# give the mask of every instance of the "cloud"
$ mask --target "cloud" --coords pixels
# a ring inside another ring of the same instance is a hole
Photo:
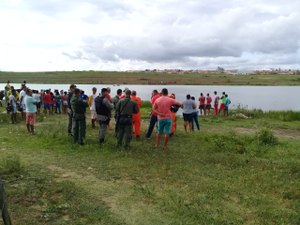
[[[3,0],[0,4],[0,24],[4,31],[0,37],[0,49],[4,48],[12,53],[22,55],[28,55],[40,62],[39,70],[44,67],[39,52],[43,52],[45,69],[68,68],[74,67],[79,68],[121,70],[146,68],[214,68],[221,66],[228,68],[249,68],[282,66],[294,68],[299,68],[299,60],[300,32],[297,28],[300,21],[300,13],[296,9],[300,8],[300,1],[292,0],[287,3],[283,0],[224,1],[218,0],[203,1],[191,0],[184,1],[178,0],[152,1],[130,0],[123,1],[119,0],[106,1],[102,0],[47,0],[43,1],[33,0]],[[0,50],[0,69],[20,70],[35,69],[32,63],[29,69],[25,64],[16,62],[19,57],[7,57],[14,62],[9,62],[4,52]],[[52,60],[52,56],[60,61]]]

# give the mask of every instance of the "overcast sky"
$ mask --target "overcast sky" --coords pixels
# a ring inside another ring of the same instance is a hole
[[[255,70],[253,69],[283,68],[300,69],[300,0],[150,0],[19,0],[0,0],[0,71],[7,71],[96,70],[127,70],[176,68],[183,69],[214,69],[220,66],[226,69]]]

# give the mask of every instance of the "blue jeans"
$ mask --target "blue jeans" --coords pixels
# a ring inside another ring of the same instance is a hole
[[[192,125],[192,130],[194,130],[194,123],[195,121],[198,130],[200,130],[200,126],[199,122],[198,117],[199,112],[197,111],[198,112],[193,112],[192,118],[193,116]]]
[[[150,137],[152,133],[154,128],[157,121],[157,116],[155,116],[151,114],[150,122],[146,136],[146,138],[150,138]]]

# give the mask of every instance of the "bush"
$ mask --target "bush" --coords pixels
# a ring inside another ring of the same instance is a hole
[[[246,152],[246,145],[248,142],[245,137],[240,136],[233,132],[230,132],[230,133],[222,135],[214,135],[211,140],[215,151],[223,152],[232,152],[242,154]]]
[[[257,140],[259,145],[276,145],[278,144],[278,140],[270,129],[266,128],[264,128],[262,129],[256,133],[256,138]]]
[[[18,156],[14,155],[5,158],[1,160],[0,165],[0,175],[1,177],[6,176],[19,176],[22,171],[22,167],[20,162],[20,158]]]

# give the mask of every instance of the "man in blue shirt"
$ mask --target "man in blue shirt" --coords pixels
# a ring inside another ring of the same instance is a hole
[[[227,94],[225,96],[226,101],[225,99],[225,105],[224,116],[228,116],[229,106],[231,104],[231,100],[229,98]]]

